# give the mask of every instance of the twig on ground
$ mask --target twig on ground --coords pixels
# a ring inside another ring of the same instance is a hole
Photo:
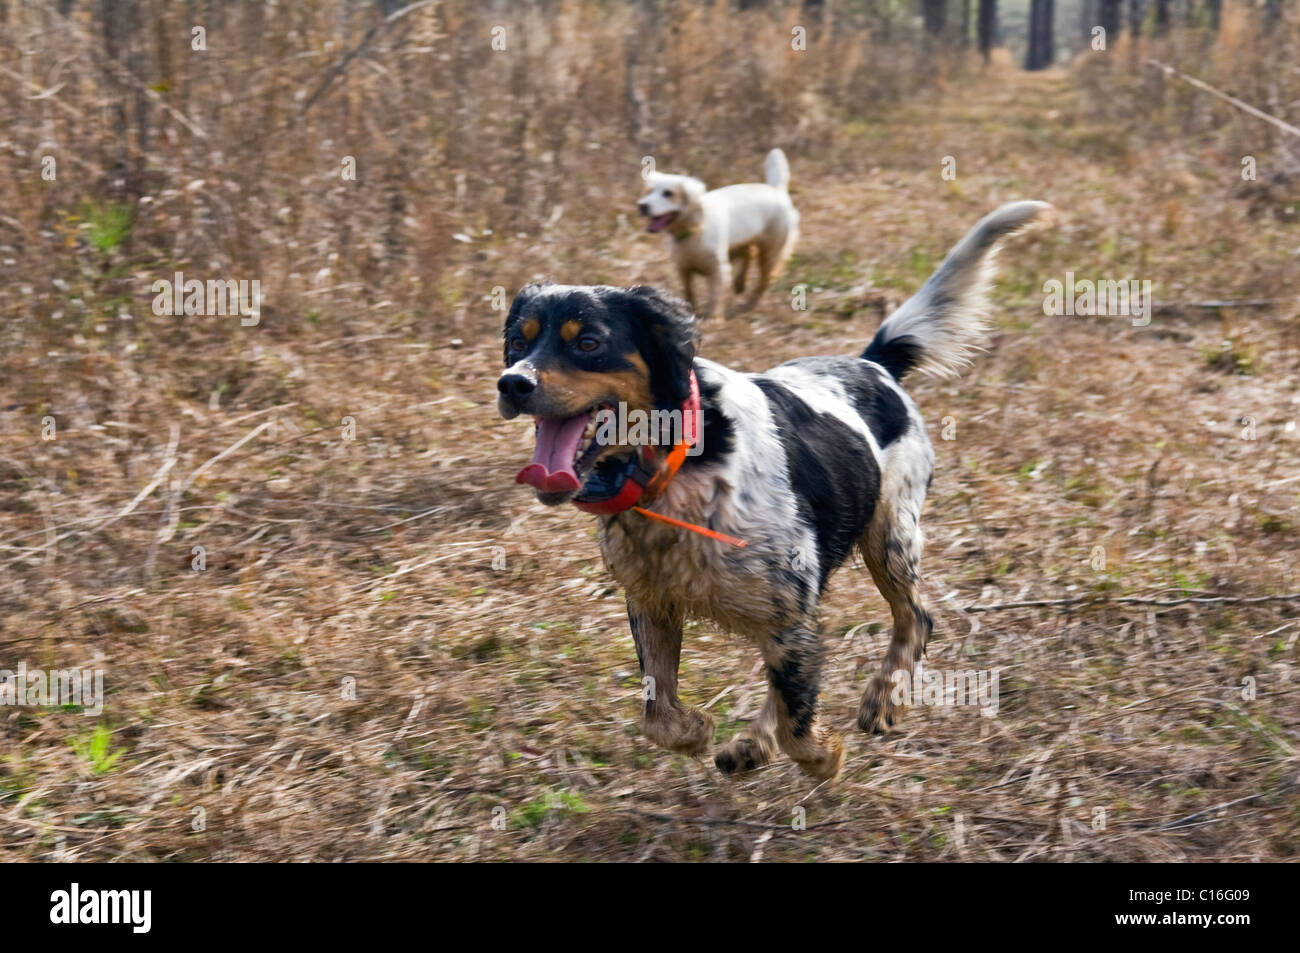
[[[1141,822],[1133,822],[1142,829],[1157,831],[1166,831],[1175,829],[1204,816],[1223,809],[1239,804],[1255,800],[1264,796],[1266,792],[1259,792],[1218,804],[1212,806],[1163,825],[1146,827],[1141,827]]]
[[[1263,308],[1278,304],[1282,299],[1269,298],[1261,299],[1215,300],[1175,302],[1157,302],[1152,305],[1153,312],[1158,313],[1172,312],[1192,308],[1211,310],[1239,308]]]
[[[1168,74],[1172,75],[1197,88],[1201,89],[1249,114],[1266,121],[1290,135],[1300,137],[1300,129],[1259,109],[1196,78],[1183,73],[1173,67],[1150,57],[1147,62]]]
[[[171,430],[171,437],[165,455],[164,462],[153,478],[133,499],[114,515],[106,518],[91,528],[89,532],[96,533],[116,523],[132,513],[141,502],[145,499],[157,488],[176,462],[176,447],[179,436],[179,427],[173,423]],[[51,537],[45,544],[28,551],[9,563],[18,562],[47,549],[70,536],[75,535],[76,530]]]
[[[1260,604],[1275,602],[1300,601],[1300,592],[1281,595],[1256,597],[1216,596],[1193,596],[1179,599],[1165,600],[1149,597],[1110,597],[1095,595],[1073,597],[1061,599],[1034,600],[967,606],[962,609],[967,612],[988,612],[1024,608],[1065,608],[1084,605],[1102,605],[1113,604],[1146,605],[1158,607],[1172,607],[1188,604],[1204,605],[1209,604],[1239,605]]]
[[[689,817],[657,812],[652,812],[625,806],[622,810],[646,818],[665,822],[711,826],[732,826],[771,831],[796,831],[791,825],[767,823],[736,819],[723,818]],[[804,830],[809,831],[825,828],[837,827],[858,822],[856,817],[810,825]]]
[[[202,475],[217,463],[236,451],[259,434],[274,425],[275,420],[263,422],[225,450],[210,459],[190,474],[185,480],[178,482],[174,488],[169,502],[167,523],[160,532],[157,540],[159,544],[168,542],[174,537],[179,521],[179,504],[186,490]]]
[[[297,118],[301,119],[339,75],[343,73],[351,62],[366,48],[379,32],[414,11],[435,2],[435,0],[419,0],[395,11],[370,28],[354,48],[346,54],[340,61],[329,68],[315,89],[304,101],[297,114]]]

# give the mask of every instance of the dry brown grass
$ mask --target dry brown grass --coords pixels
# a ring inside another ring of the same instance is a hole
[[[589,516],[539,507],[510,477],[529,452],[527,428],[498,420],[493,403],[501,317],[488,298],[529,278],[672,284],[663,246],[626,224],[641,153],[623,108],[626,21],[585,21],[586,6],[562,3],[537,29],[608,40],[565,52],[529,42],[526,95],[537,99],[519,163],[509,67],[461,44],[486,26],[473,12],[441,6],[356,64],[292,135],[240,135],[290,122],[293,90],[313,87],[327,56],[242,61],[223,109],[215,77],[194,81],[185,114],[266,165],[214,173],[213,147],[179,135],[173,156],[141,179],[146,195],[126,244],[101,251],[67,215],[106,202],[103,182],[34,184],[30,168],[0,179],[4,215],[0,478],[0,663],[104,668],[108,695],[102,720],[59,709],[0,709],[0,850],[7,859],[903,859],[1218,860],[1296,856],[1297,602],[965,612],[961,606],[1078,595],[1175,597],[1202,590],[1245,599],[1295,591],[1300,532],[1297,229],[1282,216],[1251,217],[1236,191],[1243,147],[1266,163],[1280,153],[1274,135],[1169,85],[1145,127],[1099,106],[1151,87],[1123,68],[1028,75],[1006,68],[846,111],[847,86],[881,72],[862,54],[858,73],[755,60],[771,89],[739,117],[724,96],[699,113],[683,107],[706,81],[742,81],[720,66],[691,80],[682,43],[754,42],[743,30],[691,23],[637,68],[683,72],[647,128],[670,165],[722,180],[756,174],[768,144],[788,147],[805,236],[787,274],[752,319],[705,328],[705,355],[750,370],[798,355],[859,351],[886,305],[912,291],[971,222],[1001,201],[1029,196],[1055,202],[1062,220],[1005,251],[992,347],[958,383],[909,382],[932,428],[940,463],[927,510],[927,586],[937,617],[932,667],[1001,669],[1001,710],[995,719],[953,709],[916,710],[885,740],[851,730],[858,698],[888,636],[887,611],[860,566],[841,570],[824,605],[831,652],[822,704],[849,736],[844,776],[816,787],[784,761],[740,781],[649,746],[636,732],[639,680],[619,594],[601,567]],[[1169,310],[1141,330],[1120,319],[1043,317],[1041,283],[1068,270],[1081,276],[1150,277],[1161,301],[1272,297],[1278,304],[1248,311]],[[682,664],[686,697],[712,706],[724,738],[757,709],[762,683],[753,649],[702,624],[691,627]],[[148,283],[175,267],[262,279],[272,297],[260,326],[150,315]],[[76,743],[101,722],[121,759],[98,775]],[[429,43],[470,70],[461,91],[413,52]],[[439,131],[455,95],[473,96],[458,147]],[[336,179],[337,155],[357,153],[364,197]],[[155,492],[107,526],[165,466],[175,426],[175,459]],[[29,158],[37,122],[14,122],[9,144]],[[381,104],[410,106],[404,142]],[[790,287],[812,286],[809,313],[789,309]],[[184,485],[203,465],[267,423],[244,445]],[[332,52],[355,45],[367,24],[352,23]],[[942,156],[958,159],[957,181],[939,179]],[[57,440],[39,439],[42,416],[57,418]],[[791,102],[782,83],[806,90],[809,106]],[[192,547],[206,548],[207,569],[191,570]],[[341,440],[342,417],[356,418],[356,440]],[[262,108],[266,127],[241,124]]]

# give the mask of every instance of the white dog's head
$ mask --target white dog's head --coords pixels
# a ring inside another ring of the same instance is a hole
[[[647,227],[649,232],[660,232],[680,222],[689,222],[698,218],[700,208],[699,201],[706,192],[706,184],[695,178],[686,176],[660,173],[654,173],[646,178],[650,191],[638,201],[638,212],[649,219]]]

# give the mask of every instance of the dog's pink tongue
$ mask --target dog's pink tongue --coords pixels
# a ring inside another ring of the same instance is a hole
[[[580,414],[564,420],[537,418],[536,445],[533,461],[516,475],[516,481],[550,493],[560,493],[576,490],[581,486],[573,465],[589,414]]]

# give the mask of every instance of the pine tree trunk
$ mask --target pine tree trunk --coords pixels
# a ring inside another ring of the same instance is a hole
[[[1217,33],[1220,28],[1222,0],[1206,0],[1206,7],[1209,17],[1209,25],[1210,29],[1213,33]]]
[[[1032,0],[1030,11],[1029,44],[1025,67],[1028,71],[1048,68],[1052,63],[1054,54],[1053,43],[1053,26],[1054,0]]]
[[[986,64],[990,61],[992,48],[994,44],[997,25],[997,0],[979,0],[977,22],[978,44],[979,50]]]
[[[1105,29],[1107,45],[1111,44],[1118,38],[1121,28],[1121,0],[1100,0],[1098,15],[1098,24]]]
[[[946,25],[946,0],[923,0],[922,7],[924,23],[926,32],[932,36],[942,36]]]

